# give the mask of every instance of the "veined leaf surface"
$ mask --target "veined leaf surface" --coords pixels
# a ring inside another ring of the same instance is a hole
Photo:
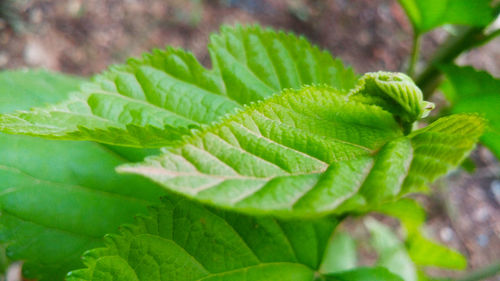
[[[346,69],[340,61],[332,58],[330,54],[311,45],[304,38],[255,26],[237,28],[223,27],[220,35],[211,36],[209,48],[214,68],[209,70],[200,65],[192,54],[178,49],[168,48],[164,51],[156,50],[140,59],[131,59],[127,65],[113,67],[107,72],[96,77],[94,83],[85,85],[67,100],[56,105],[0,116],[0,131],[9,133],[39,136],[56,139],[87,140],[134,147],[162,147],[177,141],[191,129],[216,121],[228,113],[233,113],[244,104],[262,99],[287,88],[298,88],[302,85],[313,84],[325,84],[341,90],[350,90],[357,78],[351,69]]]
[[[337,222],[333,219],[324,219],[313,221],[285,221],[261,217],[251,217],[212,209],[181,199],[172,197],[165,200],[161,206],[153,209],[150,217],[140,217],[137,225],[124,227],[121,234],[108,236],[107,247],[89,251],[83,259],[88,268],[71,272],[68,276],[67,281],[134,280],[161,281],[165,280],[202,281],[243,280],[251,281],[270,280],[290,281],[337,280],[363,281],[384,280],[403,281],[383,268],[364,268],[324,275],[318,272],[327,242]]]
[[[484,119],[476,114],[456,114],[441,118],[424,128],[414,131],[408,136],[411,140],[414,154],[409,173],[403,182],[402,193],[415,192],[427,189],[427,184],[457,167],[474,147],[479,138],[484,132],[486,123]]]
[[[15,261],[20,260],[24,261],[23,270],[26,277],[41,280],[62,280],[68,271],[83,266],[80,257],[84,251],[103,245],[103,235],[117,231],[119,225],[132,221],[135,214],[147,212],[147,206],[157,202],[164,192],[162,188],[140,178],[116,174],[114,170],[116,166],[132,160],[126,153],[117,154],[111,148],[96,143],[84,142],[67,142],[47,140],[25,136],[15,136],[0,134],[0,240],[6,247],[6,252],[10,260]],[[68,92],[76,89],[82,80],[68,76],[42,71],[0,71],[0,109],[2,113],[64,99]]]
[[[460,161],[473,147],[474,143],[482,132],[482,119],[473,115],[459,115],[446,118],[407,136],[403,136],[403,129],[408,127],[401,116],[407,116],[409,104],[414,104],[420,108],[417,112],[424,112],[429,105],[422,101],[420,91],[405,79],[398,79],[399,74],[381,72],[368,74],[360,80],[361,84],[348,94],[328,87],[309,86],[299,90],[287,90],[264,101],[248,106],[242,111],[196,133],[177,145],[166,149],[162,155],[148,158],[144,163],[121,166],[120,171],[141,174],[159,183],[168,189],[203,202],[248,213],[270,214],[286,217],[311,217],[330,213],[343,212],[354,207],[358,209],[371,203],[377,204],[411,190],[414,185],[425,183],[446,172]],[[460,141],[431,145],[426,141],[447,141],[463,128]],[[443,158],[433,161],[430,165],[439,165],[439,169],[430,171],[427,162],[421,159],[443,154]],[[379,80],[396,84],[378,86],[374,81]],[[419,154],[413,158],[414,147]]]

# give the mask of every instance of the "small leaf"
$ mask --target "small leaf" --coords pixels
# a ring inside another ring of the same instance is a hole
[[[491,0],[476,0],[472,1],[468,0],[398,0],[406,12],[413,26],[417,33],[421,33],[426,32],[432,29],[445,24],[454,24],[474,26],[485,26],[493,20],[493,10],[491,6]]]
[[[133,147],[160,147],[170,145],[194,128],[217,121],[226,114],[233,113],[244,104],[264,99],[286,88],[297,88],[306,84],[325,84],[344,91],[351,89],[357,78],[351,69],[346,69],[340,61],[334,59],[327,53],[310,44],[303,38],[298,38],[293,35],[253,26],[247,27],[222,27],[221,34],[212,36],[209,48],[214,69],[205,69],[192,54],[178,49],[168,48],[164,51],[156,50],[140,59],[133,59],[126,65],[112,67],[109,71],[94,78],[94,83],[84,85],[79,93],[75,93],[67,100],[56,105],[8,114],[0,115],[0,131],[13,134],[24,134],[54,139],[87,140]]]
[[[470,67],[460,67],[451,65],[441,67],[447,78],[446,87],[441,87],[446,96],[452,104],[451,110],[455,113],[464,112],[475,112],[480,114],[489,120],[489,127],[481,138],[481,142],[485,145],[500,159],[500,113],[498,109],[500,108],[500,79],[492,77],[489,73],[482,71],[478,71]]]
[[[107,247],[91,251],[85,255],[86,269],[71,272],[67,277],[67,281],[100,280],[146,280],[150,281],[169,280],[208,280],[212,281],[227,280],[245,280],[249,281],[272,280],[295,281],[312,281],[316,270],[319,266],[329,237],[338,222],[333,219],[314,221],[283,221],[262,217],[252,217],[210,209],[189,201],[175,197],[165,198],[162,205],[152,210],[150,217],[141,217],[136,225],[122,228],[122,234],[107,237]]]
[[[443,245],[437,243],[425,237],[420,232],[416,232],[410,234],[407,240],[408,251],[411,258],[418,266],[434,266],[452,269],[465,269],[467,265],[467,260],[463,255],[456,251]]]

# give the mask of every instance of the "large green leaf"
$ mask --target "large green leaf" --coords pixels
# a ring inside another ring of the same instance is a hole
[[[317,270],[321,262],[327,242],[337,223],[335,219],[326,219],[315,221],[282,221],[269,218],[252,217],[211,209],[183,199],[171,197],[165,199],[162,205],[153,209],[150,217],[139,217],[139,222],[133,226],[123,227],[121,235],[110,235],[107,239],[107,247],[91,251],[85,255],[84,262],[88,268],[72,272],[68,276],[68,281],[99,280],[146,280],[150,281],[171,280],[180,280],[184,281],[195,280],[213,281],[218,280],[245,280],[249,281],[272,280],[292,281],[313,280],[318,276]]]
[[[124,158],[127,154],[122,151],[117,155],[110,147],[88,142],[66,142],[46,140],[24,136],[13,136],[0,134],[0,241],[7,245],[6,254],[12,260],[25,260],[23,268],[25,276],[42,280],[61,280],[69,270],[81,267],[80,255],[85,251],[103,244],[103,237],[106,233],[115,232],[121,224],[131,222],[135,214],[147,212],[147,206],[158,201],[163,191],[157,186],[139,178],[115,174],[113,168],[134,158]],[[64,99],[68,92],[76,89],[82,80],[67,76],[41,71],[0,71],[0,112],[6,112]]]
[[[470,67],[460,67],[453,65],[441,66],[441,68],[446,75],[447,80],[441,88],[452,105],[451,110],[456,113],[463,112],[476,112],[482,115],[489,120],[489,127],[481,139],[482,143],[486,145],[500,160],[500,79],[495,78],[485,71],[478,71]]]
[[[408,137],[403,135],[403,128],[409,128],[405,118],[424,115],[428,104],[422,101],[420,90],[403,75],[382,72],[366,74],[360,81],[360,85],[348,94],[331,88],[310,86],[299,90],[287,90],[266,100],[247,107],[242,111],[185,139],[180,144],[165,149],[163,155],[147,158],[145,162],[120,167],[120,171],[141,174],[159,183],[168,189],[206,203],[248,213],[271,214],[286,217],[308,217],[360,208],[370,203],[378,204],[403,192],[411,191],[417,183],[425,183],[446,172],[455,165],[472,149],[483,128],[482,119],[474,115],[459,115],[446,118],[413,133]],[[437,142],[455,138],[459,129],[461,138],[441,145]],[[406,190],[401,190],[404,178]],[[385,82],[381,86],[373,81]],[[426,141],[436,141],[432,146]],[[428,170],[438,165],[438,170]],[[434,161],[433,156],[442,157]],[[411,165],[412,173],[408,174]]]
[[[416,32],[421,33],[428,31],[436,27],[446,24],[455,24],[475,26],[485,26],[493,20],[493,10],[491,6],[491,0],[406,0],[398,0],[406,12]]]
[[[94,83],[85,85],[69,99],[56,105],[0,116],[0,131],[16,134],[25,134],[57,139],[90,140],[112,144],[140,147],[162,147],[178,140],[191,129],[216,121],[226,114],[234,112],[244,104],[263,99],[286,88],[297,88],[306,84],[325,84],[343,90],[353,88],[356,78],[352,70],[344,68],[341,62],[332,58],[330,54],[311,45],[303,38],[298,38],[293,35],[261,28],[257,26],[237,28],[223,27],[220,35],[211,36],[209,48],[214,68],[208,71],[197,62],[193,55],[178,49],[168,48],[164,51],[156,50],[140,59],[133,59],[126,65],[112,67],[108,72],[96,77]]]

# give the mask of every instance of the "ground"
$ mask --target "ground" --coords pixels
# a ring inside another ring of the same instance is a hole
[[[10,23],[0,20],[0,70],[25,67],[41,67],[79,75],[90,76],[103,70],[110,64],[124,62],[129,56],[137,56],[146,51],[168,45],[182,47],[191,51],[206,65],[210,65],[206,45],[210,33],[216,32],[221,24],[256,23],[301,34],[353,67],[359,73],[378,70],[405,71],[411,46],[411,27],[404,13],[395,0],[333,0],[329,1],[311,0],[266,1],[238,0],[146,0],[142,1],[136,0],[18,0],[13,7],[17,14]],[[419,197],[429,212],[427,229],[430,236],[458,249],[469,257],[469,269],[475,269],[486,265],[500,258],[500,166],[487,149],[480,147],[471,157],[478,167],[474,173],[459,171],[434,185],[432,197]],[[471,64],[500,76],[500,39],[459,58],[461,64]],[[427,59],[447,35],[442,28],[425,36],[422,48],[422,59]]]

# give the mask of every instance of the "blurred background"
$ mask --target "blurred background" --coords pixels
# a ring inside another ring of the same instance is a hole
[[[411,50],[412,38],[411,26],[404,12],[396,0],[280,0],[86,0],[0,0],[0,69],[11,69],[27,67],[39,67],[72,74],[90,76],[103,70],[111,64],[124,62],[128,57],[137,56],[152,49],[171,45],[192,51],[204,65],[211,65],[206,45],[210,33],[217,32],[221,24],[256,23],[301,34],[353,67],[357,73],[380,70],[405,71]],[[428,209],[428,233],[432,237],[459,250],[468,257],[470,269],[482,267],[500,258],[500,166],[488,150],[481,147],[471,156],[477,167],[474,172],[458,171],[435,184],[432,196],[418,198]],[[457,62],[490,71],[496,77],[500,77],[500,38],[460,57]],[[422,48],[422,59],[426,60],[446,37],[448,31],[446,27],[435,30],[424,36]],[[364,235],[355,223],[347,223],[345,227],[360,236]],[[435,95],[436,102],[445,102],[439,95]],[[365,259],[369,260],[371,256],[367,253]]]

